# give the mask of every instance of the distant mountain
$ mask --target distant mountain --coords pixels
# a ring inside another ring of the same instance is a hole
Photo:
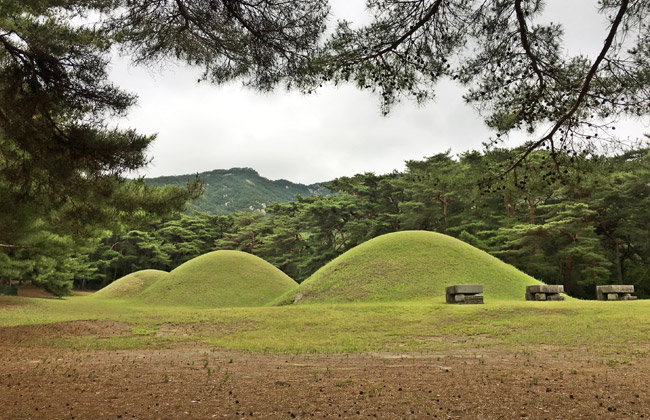
[[[297,194],[304,196],[319,194],[328,195],[328,190],[321,184],[306,185],[294,183],[283,179],[277,180],[270,180],[259,175],[253,168],[233,168],[228,170],[215,170],[197,174],[204,184],[204,194],[188,206],[189,211],[195,210],[212,214],[223,215],[239,211],[262,211],[270,204],[274,202],[287,202],[293,200]],[[184,186],[189,181],[194,180],[196,175],[180,175],[178,176],[166,176],[154,178],[145,178],[146,183],[153,186],[175,185]]]

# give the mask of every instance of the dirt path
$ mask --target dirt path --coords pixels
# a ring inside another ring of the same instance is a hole
[[[650,397],[647,392],[650,375],[650,355],[641,352],[630,358],[594,356],[585,351],[566,353],[561,349],[540,347],[517,353],[511,350],[491,350],[461,353],[449,351],[425,354],[297,355],[262,355],[226,351],[205,347],[188,347],[158,350],[82,351],[22,347],[16,340],[25,330],[0,329],[0,419],[250,419],[333,418],[442,419],[650,419]],[[100,331],[107,326],[96,325],[91,327]]]

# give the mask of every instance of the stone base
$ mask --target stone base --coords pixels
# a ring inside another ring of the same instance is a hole
[[[479,295],[466,295],[463,301],[460,301],[456,303],[463,304],[483,304],[484,300],[483,296]]]
[[[449,295],[449,293],[446,297],[446,302],[450,304],[484,304],[483,296],[479,295],[458,294],[454,295]]]
[[[558,293],[530,293],[526,292],[525,299],[528,301],[563,301],[565,300],[564,296],[563,296]]]

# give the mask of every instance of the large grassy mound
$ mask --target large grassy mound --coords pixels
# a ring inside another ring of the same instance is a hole
[[[195,258],[174,269],[164,278],[143,291],[137,298],[144,303],[179,306],[210,307],[230,307],[263,306],[282,294],[297,287],[297,283],[271,264],[253,255],[238,251],[215,251]]]
[[[135,272],[127,275],[115,281],[93,294],[92,296],[100,298],[127,298],[134,297],[169,273],[159,270],[149,269]]]
[[[297,289],[282,296],[277,302],[285,303],[298,302],[334,302],[395,301],[444,297],[446,286],[457,284],[479,284],[484,286],[485,301],[492,299],[524,299],[526,285],[542,283],[481,250],[459,240],[442,234],[424,231],[407,231],[388,234],[375,238],[352,249],[333,260],[304,281]]]

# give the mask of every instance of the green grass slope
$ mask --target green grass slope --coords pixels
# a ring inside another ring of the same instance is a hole
[[[304,281],[297,289],[284,295],[275,302],[290,303],[297,299],[299,303],[312,302],[332,303],[337,302],[393,301],[435,298],[444,298],[446,286],[457,284],[480,284],[484,286],[485,301],[492,299],[524,299],[526,285],[542,283],[481,250],[459,240],[442,234],[424,231],[407,231],[388,234],[375,238],[352,249],[333,260]]]
[[[201,307],[207,308],[263,306],[283,294],[297,287],[297,283],[271,264],[256,256],[239,251],[226,251],[222,250],[208,253],[193,259],[172,270],[168,275],[145,290],[136,299],[142,303],[162,305]]]
[[[127,298],[134,297],[169,273],[159,270],[149,269],[135,272],[127,275],[117,280],[93,294],[92,297],[103,298]]]

